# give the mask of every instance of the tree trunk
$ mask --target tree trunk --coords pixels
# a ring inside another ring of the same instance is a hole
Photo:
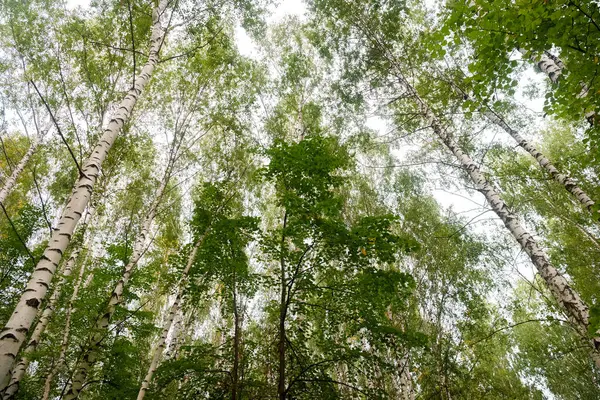
[[[164,178],[156,192],[156,196],[151,205],[144,219],[141,230],[136,239],[131,257],[124,269],[123,274],[118,282],[112,292],[106,309],[104,313],[98,317],[95,324],[94,333],[91,338],[89,345],[86,349],[83,356],[77,364],[70,388],[67,392],[64,398],[68,400],[77,398],[81,389],[85,383],[89,370],[96,361],[98,351],[104,338],[111,319],[118,305],[122,303],[122,295],[134,269],[146,250],[149,235],[152,222],[156,214],[157,209],[167,184],[168,178],[168,172],[166,172]]]
[[[443,126],[436,116],[408,82],[403,79],[403,84],[411,91],[422,114],[430,123],[434,131],[444,144],[453,154],[474,183],[478,191],[483,194],[493,210],[529,257],[558,303],[566,313],[575,329],[581,336],[589,340],[592,347],[592,357],[596,365],[600,368],[600,338],[589,338],[587,331],[589,324],[589,309],[577,293],[568,282],[550,262],[548,257],[532,235],[525,229],[519,220],[518,216],[511,212],[496,190],[480,171],[476,163],[460,148],[447,128]]]
[[[60,260],[70,241],[75,228],[89,201],[93,187],[100,172],[101,166],[123,125],[128,121],[134,106],[138,98],[149,81],[154,69],[158,62],[159,51],[163,41],[165,33],[160,23],[160,18],[166,7],[168,0],[161,0],[159,6],[153,10],[153,20],[151,40],[148,60],[120,105],[116,113],[109,123],[100,140],[93,150],[90,157],[83,166],[82,173],[75,184],[73,192],[44,253],[37,265],[13,313],[0,335],[0,392],[4,391],[11,375],[11,371],[19,350],[24,341],[34,319],[38,308],[45,297],[53,276]]]
[[[183,271],[178,286],[176,298],[170,309],[167,320],[165,322],[159,340],[153,353],[153,356],[149,368],[140,388],[137,398],[137,400],[142,400],[144,397],[150,385],[153,375],[157,368],[165,346],[168,333],[179,310],[180,303],[185,290],[188,275],[191,268],[196,257],[198,250],[201,246],[208,232],[208,229],[195,244],[188,258],[185,269]]]
[[[530,56],[530,58],[540,69],[545,74],[546,74],[553,84],[556,84],[565,66],[561,59],[553,55],[549,52],[545,51],[539,59],[536,59],[534,55]],[[593,111],[586,111],[584,116],[591,125],[595,125],[596,113]],[[580,82],[582,89],[580,93],[575,98],[582,98],[587,96],[589,91],[588,85],[584,82]],[[525,55],[526,51],[523,49],[519,48],[518,51]]]
[[[176,359],[180,343],[180,339],[179,336],[181,335],[184,316],[180,313],[176,314],[175,320],[173,324],[173,330],[171,336],[171,340],[165,354],[165,358],[169,360],[172,359]]]
[[[69,301],[64,326],[64,330],[61,345],[61,351],[58,359],[56,363],[45,379],[43,396],[41,400],[48,400],[52,386],[52,381],[54,377],[62,367],[65,362],[70,335],[70,327],[72,315],[75,311],[74,308],[74,304],[78,297],[78,293],[81,286],[86,269],[85,260],[81,266],[77,280],[74,287],[73,292]]]
[[[0,204],[4,204],[7,197],[12,190],[19,176],[41,143],[38,139],[34,139],[31,143],[27,151],[13,170],[10,176],[6,181],[0,191]]]
[[[409,354],[407,351],[403,356],[401,360],[400,371],[400,380],[401,400],[413,400],[415,399],[411,376],[409,366]]]
[[[553,84],[557,83],[560,76],[565,65],[556,57],[546,52],[545,52],[538,58],[533,54],[529,57],[540,69],[544,74],[546,74]],[[528,52],[524,49],[518,47],[518,51],[524,55]]]
[[[285,353],[286,349],[285,342],[286,336],[285,327],[285,323],[287,312],[287,292],[286,271],[284,257],[285,234],[282,234],[281,247],[281,257],[280,261],[281,275],[281,289],[280,305],[279,328],[278,353],[279,358],[278,375],[278,395],[280,400],[285,400],[286,395],[285,374]],[[287,218],[287,213],[285,213],[283,221],[283,230],[285,233]]]
[[[72,272],[75,265],[83,244],[83,242],[74,249],[64,267],[59,273],[60,277],[49,300],[47,305],[42,313],[26,346],[23,350],[22,356],[12,373],[10,381],[3,394],[3,400],[13,399],[18,391],[20,382],[25,374],[30,362],[29,355],[35,351],[53,315],[62,291],[62,287]],[[82,236],[85,235],[85,232],[94,213],[93,209],[90,209],[81,228]]]
[[[240,337],[241,333],[240,324],[240,317],[237,302],[237,295],[236,280],[235,271],[234,269],[233,280],[233,303],[234,319],[234,323],[233,358],[233,365],[231,374],[232,382],[232,400],[238,400],[239,372],[240,344]]]
[[[537,161],[541,168],[545,170],[555,181],[559,183],[569,192],[586,208],[593,213],[592,207],[595,203],[585,191],[578,186],[575,180],[568,175],[560,172],[543,153],[536,149],[534,145],[519,134],[519,132],[511,128],[501,116],[496,113],[488,106],[484,105],[479,110],[492,122],[501,128],[511,136],[516,141],[518,145],[530,154]],[[462,94],[469,100],[476,101],[469,96],[461,90]],[[600,219],[600,216],[594,216],[595,219]]]

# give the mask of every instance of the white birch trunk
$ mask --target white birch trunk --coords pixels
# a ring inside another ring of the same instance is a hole
[[[134,84],[120,104],[118,109],[105,130],[100,140],[83,166],[81,175],[75,184],[73,192],[44,253],[37,265],[13,313],[0,334],[0,392],[3,392],[8,384],[14,362],[32,324],[39,306],[45,297],[59,262],[70,241],[76,226],[88,203],[95,183],[100,172],[101,166],[122,127],[129,119],[138,98],[149,81],[154,69],[158,62],[159,52],[165,33],[160,22],[160,18],[166,7],[168,0],[161,0],[159,6],[153,10],[153,20],[151,40],[148,59],[141,72],[137,77]]]
[[[83,244],[83,242],[75,248],[59,273],[60,277],[56,284],[53,292],[37,323],[31,336],[22,352],[22,356],[12,372],[9,384],[6,388],[2,396],[3,400],[13,399],[18,391],[20,383],[25,374],[30,362],[29,355],[35,351],[53,315],[62,291],[62,287],[68,278],[72,273]],[[81,227],[82,232],[84,235],[95,210],[90,209],[87,214],[84,222]]]
[[[160,360],[166,344],[166,340],[176,315],[177,315],[183,294],[184,294],[185,286],[189,272],[196,257],[196,255],[206,236],[207,232],[205,232],[199,240],[195,244],[187,260],[186,266],[182,273],[178,286],[176,297],[174,302],[170,308],[167,319],[164,324],[159,340],[153,353],[153,356],[149,368],[140,388],[137,398],[137,400],[143,400],[152,380],[153,375],[158,367]]]
[[[165,172],[165,176],[157,190],[156,195],[144,219],[141,230],[136,239],[131,257],[124,269],[123,274],[118,282],[112,292],[105,312],[96,321],[93,334],[90,343],[83,356],[76,366],[70,389],[67,392],[64,399],[76,399],[79,395],[80,391],[84,384],[90,369],[97,360],[97,354],[109,325],[111,319],[118,305],[122,303],[122,297],[124,290],[127,285],[133,271],[146,250],[152,222],[156,214],[157,209],[167,184],[168,176]]]
[[[480,171],[478,165],[460,148],[447,128],[443,126],[428,106],[408,83],[404,81],[414,96],[423,116],[429,121],[434,131],[459,162],[474,183],[478,191],[483,194],[493,210],[529,257],[558,303],[565,312],[577,332],[583,337],[590,341],[592,351],[591,355],[596,365],[600,368],[600,338],[589,338],[587,331],[589,324],[589,308],[558,270],[551,264],[547,255],[534,238],[523,226],[516,215],[510,211],[500,195]]]
[[[541,57],[537,60],[533,54],[530,58],[540,69],[543,73],[547,75],[553,84],[557,83],[564,68],[564,64],[560,58],[555,56],[548,52],[544,52]],[[595,111],[586,111],[584,116],[590,124],[594,126],[596,115]],[[587,96],[589,89],[585,82],[580,82],[582,89],[580,93],[575,98],[582,98]],[[525,55],[526,51],[523,49],[519,48],[518,51]]]
[[[183,315],[180,313],[178,313],[175,318],[173,330],[171,336],[171,340],[165,354],[165,358],[168,359],[176,358],[180,343],[179,337],[181,334],[183,323]]]
[[[568,175],[560,172],[543,153],[542,153],[530,142],[524,138],[515,130],[510,127],[503,118],[490,109],[484,107],[479,109],[487,118],[506,132],[516,141],[518,145],[530,154],[537,161],[541,168],[545,170],[554,180],[562,185],[569,192],[587,209],[592,213],[592,207],[595,203],[585,191],[578,186],[576,181]],[[471,101],[475,100],[466,95]],[[600,216],[594,216],[598,220]]]
[[[412,382],[412,378],[410,374],[409,363],[409,354],[407,351],[402,358],[401,361],[400,382],[401,396],[401,400],[414,400],[415,398]]]
[[[540,69],[544,74],[546,74],[553,84],[557,83],[560,76],[564,67],[564,65],[561,60],[554,56],[546,52],[544,52],[538,59],[533,54],[529,57]],[[528,52],[524,49],[518,47],[518,51],[524,55]]]
[[[11,174],[6,181],[0,191],[0,204],[4,204],[7,197],[10,193],[15,185],[18,178],[29,161],[37,149],[39,147],[40,143],[39,139],[33,139],[27,151],[13,170]]]

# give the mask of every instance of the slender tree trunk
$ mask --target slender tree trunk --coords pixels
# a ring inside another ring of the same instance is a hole
[[[80,268],[79,274],[74,286],[73,292],[69,301],[64,326],[64,330],[61,345],[61,351],[58,360],[46,377],[44,385],[44,390],[42,400],[48,400],[52,386],[52,382],[55,375],[60,371],[66,360],[66,354],[68,347],[70,336],[70,330],[72,315],[76,310],[74,308],[74,304],[78,297],[78,293],[81,286],[86,269],[86,264],[84,261]]]
[[[413,400],[415,399],[413,387],[412,380],[410,373],[410,364],[409,353],[407,350],[402,357],[400,361],[400,390],[401,400]]]
[[[170,359],[176,359],[179,347],[180,341],[180,335],[182,330],[183,320],[184,316],[179,312],[175,318],[174,324],[173,331],[171,335],[171,340],[165,354],[165,358],[169,360]]]
[[[144,219],[141,230],[136,239],[131,257],[124,269],[123,274],[111,293],[107,307],[104,313],[98,317],[95,324],[94,333],[91,338],[89,345],[85,351],[83,356],[77,364],[70,388],[67,392],[64,398],[68,400],[77,398],[82,387],[83,387],[89,371],[96,361],[98,351],[104,338],[111,319],[118,305],[122,303],[122,296],[134,269],[146,250],[151,225],[165,190],[170,172],[167,170],[154,199]]]
[[[234,270],[233,279],[233,303],[234,319],[234,323],[233,358],[233,365],[231,374],[232,376],[232,400],[238,400],[239,373],[240,345],[240,337],[241,333],[240,324],[240,318],[237,301],[237,297],[236,278]]]
[[[83,239],[86,230],[94,213],[94,209],[89,209],[81,228],[82,236],[82,241],[72,252],[68,260],[63,266],[62,271],[59,272],[60,277],[56,284],[53,292],[49,299],[47,304],[40,317],[26,346],[23,350],[21,358],[13,370],[9,384],[5,390],[2,398],[5,400],[14,398],[19,388],[20,382],[25,375],[28,366],[30,362],[29,355],[35,351],[53,315],[62,291],[62,287],[72,272],[84,242]]]
[[[208,229],[197,241],[188,257],[186,265],[182,273],[178,286],[176,298],[169,311],[168,317],[164,324],[159,340],[153,353],[153,356],[149,368],[140,388],[137,398],[137,400],[142,400],[144,397],[151,383],[153,375],[158,367],[160,360],[166,344],[166,340],[174,320],[179,310],[179,308],[185,289],[189,272],[196,258],[197,253],[203,242],[208,232]]]
[[[592,348],[592,357],[596,365],[600,368],[600,338],[589,338],[587,331],[589,324],[589,308],[564,277],[550,262],[548,257],[536,240],[523,226],[519,220],[518,216],[511,212],[495,188],[480,171],[478,165],[460,148],[447,128],[443,126],[437,117],[409,83],[403,79],[404,84],[411,91],[422,115],[429,121],[434,131],[447,148],[451,151],[476,186],[477,190],[483,194],[493,210],[529,257],[558,303],[566,313],[575,329],[581,336],[590,340]]]
[[[546,74],[553,84],[557,83],[560,76],[564,67],[564,65],[561,60],[545,51],[539,58],[532,54],[529,58],[537,65],[544,74]],[[523,55],[527,53],[527,50],[520,48],[517,50]]]
[[[285,370],[286,346],[285,342],[286,336],[285,327],[285,323],[287,312],[287,292],[286,271],[284,257],[285,233],[283,233],[281,243],[281,256],[280,260],[281,276],[281,280],[280,282],[281,288],[279,326],[278,355],[279,356],[278,377],[278,395],[280,400],[285,400],[286,395],[285,374]],[[285,232],[287,220],[287,213],[285,213],[283,221],[283,231]]]
[[[27,151],[13,170],[11,174],[6,181],[0,191],[0,204],[4,204],[7,197],[12,190],[19,176],[37,149],[39,147],[40,143],[39,139],[34,139],[31,143]]]
[[[96,360],[99,347],[117,305],[121,303],[123,291],[135,266],[144,253],[150,228],[166,186],[170,171],[167,167],[165,176],[149,209],[144,219],[142,229],[135,242],[133,252],[121,278],[111,294],[106,311],[96,322],[94,332],[89,345],[76,367],[71,385],[64,398],[68,400],[77,398],[83,386],[89,370]],[[136,82],[142,79],[145,86],[158,61],[158,55],[165,33],[161,25],[160,18],[164,11],[168,2],[167,0],[161,0],[159,4],[153,11],[153,22],[149,58]],[[137,93],[142,92],[138,89]]]
[[[578,186],[576,181],[568,175],[559,171],[544,154],[537,149],[533,144],[521,136],[519,132],[509,126],[507,122],[490,108],[485,105],[479,109],[488,119],[501,128],[513,138],[519,146],[529,153],[537,161],[541,168],[547,172],[555,181],[559,183],[581,203],[586,208],[593,213],[592,207],[595,203],[585,191]],[[465,93],[461,90],[462,94],[472,101],[476,101]],[[600,215],[595,215],[594,219],[600,219]]]
[[[138,98],[149,81],[154,69],[158,62],[159,53],[165,33],[160,23],[160,18],[166,7],[168,0],[161,0],[159,6],[153,10],[153,20],[151,40],[148,60],[120,105],[116,113],[109,123],[100,140],[93,150],[90,157],[83,166],[80,176],[75,184],[73,192],[44,253],[37,265],[13,313],[0,334],[0,392],[3,392],[8,384],[18,352],[23,343],[36,315],[38,307],[44,299],[59,262],[70,241],[76,226],[84,211],[89,201],[92,190],[100,172],[101,166],[122,127],[129,119],[134,106]]]

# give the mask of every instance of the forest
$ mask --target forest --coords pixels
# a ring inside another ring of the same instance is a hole
[[[600,93],[600,1],[590,0],[0,0],[0,400],[26,399],[206,399],[591,400],[600,399]]]

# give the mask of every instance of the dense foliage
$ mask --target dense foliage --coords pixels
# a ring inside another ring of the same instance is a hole
[[[60,0],[3,1],[0,5],[0,324],[0,399],[442,399],[600,399],[600,200],[599,70],[600,7],[596,1],[491,1],[307,0],[296,13],[299,2],[255,0],[195,1],[93,0],[80,5]]]

